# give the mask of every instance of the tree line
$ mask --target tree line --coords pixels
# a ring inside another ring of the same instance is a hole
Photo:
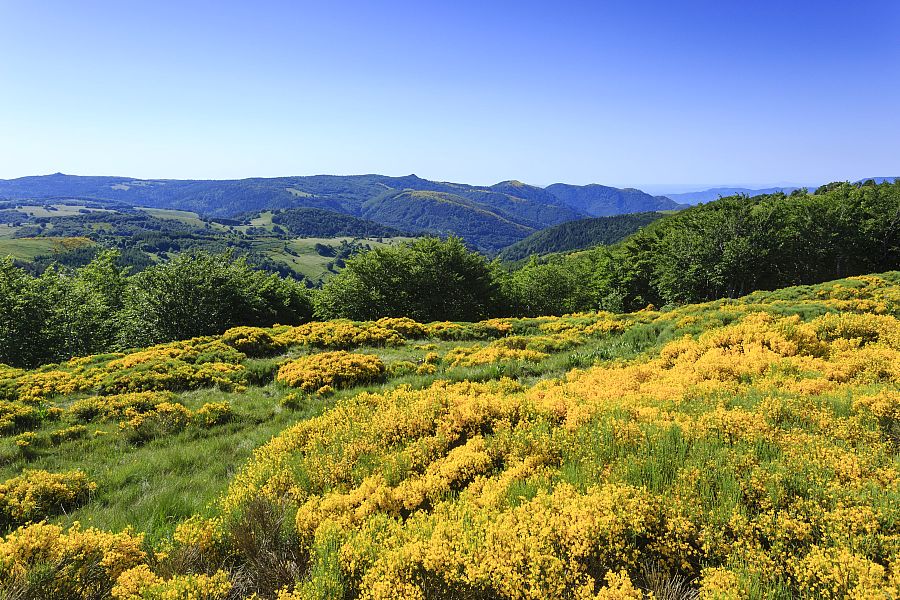
[[[312,318],[312,306],[306,287],[297,281],[252,269],[244,258],[200,252],[179,255],[169,262],[155,265],[132,276],[129,269],[116,266],[116,251],[105,251],[84,267],[71,269],[54,266],[35,276],[16,266],[10,258],[0,259],[0,363],[20,367],[30,367],[87,355],[218,333],[237,325],[269,326],[277,323],[296,324]]]
[[[753,198],[729,197],[675,213],[652,223],[617,245],[530,261],[514,271],[467,248],[460,239],[421,238],[406,244],[382,247],[347,258],[346,267],[317,290],[307,290],[302,284],[252,269],[244,259],[199,252],[185,254],[134,275],[116,266],[114,253],[105,253],[80,269],[51,268],[35,278],[6,260],[0,263],[0,363],[29,366],[76,356],[219,332],[236,325],[297,324],[312,318],[375,319],[386,316],[407,316],[423,322],[439,320],[473,321],[496,316],[542,316],[600,309],[622,311],[740,296],[755,290],[813,283],[853,275],[900,268],[900,183],[836,184],[824,186],[811,195],[804,190]]]

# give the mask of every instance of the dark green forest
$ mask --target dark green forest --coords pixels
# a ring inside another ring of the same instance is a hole
[[[503,249],[498,256],[502,261],[518,261],[534,255],[542,255],[582,250],[601,245],[613,245],[665,215],[660,212],[646,212],[584,219],[568,222],[541,230]]]
[[[313,208],[293,208],[274,211],[272,217],[272,222],[286,229],[290,234],[300,237],[358,237],[362,238],[377,237],[396,237],[408,235],[405,231],[372,221],[326,210]]]

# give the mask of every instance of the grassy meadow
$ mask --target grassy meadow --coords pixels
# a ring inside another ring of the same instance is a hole
[[[32,370],[0,369],[0,598],[202,598],[462,598],[483,599],[895,598],[900,589],[900,275],[894,272],[662,310],[455,323],[384,319],[373,322],[334,321],[263,329],[240,327],[216,336],[73,360]]]

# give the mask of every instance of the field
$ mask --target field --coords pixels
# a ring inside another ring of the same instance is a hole
[[[81,237],[73,238],[22,238],[4,237],[2,227],[0,225],[0,256],[11,256],[15,259],[29,261],[38,256],[50,255],[68,250],[94,244],[89,240]]]
[[[27,372],[0,366],[0,522],[0,596],[28,598],[52,588],[58,597],[193,598],[480,598],[894,598],[900,589],[900,273],[889,273],[675,308],[463,323],[417,323],[405,318],[365,322],[336,321],[267,329],[237,328],[217,337],[199,338],[126,353],[79,358]]]
[[[85,212],[113,212],[109,210],[100,208],[90,208],[84,205],[63,203],[56,203],[52,204],[37,204],[33,205],[23,204],[16,209],[33,217],[58,217],[73,216],[81,214]]]
[[[201,227],[206,225],[208,221],[202,220],[197,213],[179,210],[141,207],[138,207],[138,209],[156,218],[161,219],[173,220],[187,224]],[[209,222],[210,226],[220,230],[225,230],[226,227],[214,222]]]
[[[347,237],[325,238],[295,238],[286,240],[274,238],[257,237],[252,243],[253,249],[263,253],[274,261],[285,265],[293,272],[302,275],[315,282],[326,279],[339,270],[334,266],[335,256],[324,255],[318,251],[317,246],[326,246],[336,253],[339,249],[342,243],[348,244],[353,243],[374,248],[406,241],[411,238],[351,238]]]

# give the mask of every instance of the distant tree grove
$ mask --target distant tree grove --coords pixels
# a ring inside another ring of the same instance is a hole
[[[116,265],[114,252],[105,253],[86,266],[74,270],[56,266],[35,277],[14,265],[10,259],[0,260],[0,363],[28,367],[78,356],[221,332],[236,325],[296,324],[312,319],[350,318],[358,320],[406,316],[421,321],[451,320],[470,321],[496,316],[539,316],[601,309],[627,312],[653,305],[674,305],[742,295],[755,290],[814,283],[841,277],[900,268],[900,183],[824,185],[813,194],[802,191],[751,198],[729,197],[672,214],[647,226],[617,245],[532,261],[513,271],[466,248],[460,239],[421,238],[409,243],[375,249],[346,259],[346,267],[317,290],[308,290],[298,282],[254,270],[243,259],[199,252],[184,254],[134,275]]]

